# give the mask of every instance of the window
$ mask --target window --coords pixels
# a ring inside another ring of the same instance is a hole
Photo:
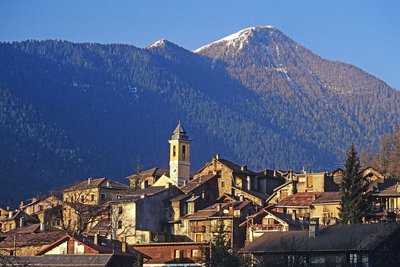
[[[369,265],[369,259],[368,255],[362,255],[361,262],[362,260],[362,266],[364,267],[368,267]]]
[[[43,211],[44,209],[43,205],[39,205],[39,211]]]
[[[173,154],[172,152],[173,155],[171,156],[176,157],[176,147],[174,144],[173,149]]]
[[[118,214],[122,214],[123,213],[123,209],[120,205],[120,207],[118,207]]]
[[[311,176],[307,176],[307,187],[309,188],[313,187],[313,177]]]
[[[183,258],[184,252],[183,250],[175,250],[174,253],[174,257],[177,258]]]
[[[117,199],[120,199],[121,197],[121,195],[117,195]]]
[[[85,201],[85,199],[83,195],[81,197],[81,203],[84,203]]]
[[[221,183],[221,188],[224,188],[224,184],[225,184],[223,180]]]
[[[184,144],[182,147],[182,160],[186,160],[186,147]]]
[[[118,229],[122,229],[122,221],[118,221]]]
[[[101,195],[101,201],[105,201],[106,199],[106,195],[107,194],[103,193]]]
[[[200,258],[201,256],[201,251],[198,249],[192,249],[191,252],[191,258],[196,259]]]
[[[94,201],[95,199],[95,195],[93,194],[91,194],[91,201]]]
[[[357,254],[355,253],[350,253],[349,258],[349,263],[352,264],[356,264],[357,262]]]

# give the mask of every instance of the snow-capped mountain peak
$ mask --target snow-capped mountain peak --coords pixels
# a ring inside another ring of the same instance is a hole
[[[260,32],[265,32],[273,30],[275,30],[275,26],[260,26],[256,27],[252,27],[244,29],[223,38],[216,41],[212,43],[201,47],[193,51],[193,52],[197,53],[211,46],[218,44],[222,44],[228,47],[233,47],[237,49],[238,50],[242,50],[244,46],[248,43],[251,37],[255,35],[255,33]]]

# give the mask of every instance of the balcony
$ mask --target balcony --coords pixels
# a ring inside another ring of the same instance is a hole
[[[191,226],[190,231],[193,233],[205,233],[206,231],[206,226]]]
[[[263,232],[272,231],[282,231],[283,227],[282,225],[267,225],[259,224],[255,224],[251,227],[253,231]]]

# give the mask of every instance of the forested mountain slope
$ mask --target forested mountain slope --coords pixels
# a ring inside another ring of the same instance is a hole
[[[225,157],[254,169],[269,168],[298,169],[304,166],[312,170],[331,169],[341,162],[347,148],[353,142],[361,146],[377,143],[381,134],[391,132],[400,119],[400,94],[381,81],[350,65],[324,60],[297,44],[273,27],[262,27],[244,30],[225,41],[216,42],[193,53],[166,40],[159,41],[143,49],[128,45],[77,44],[64,41],[31,41],[0,44],[0,133],[1,137],[0,176],[3,185],[0,189],[1,201],[8,203],[54,188],[58,188],[89,176],[105,176],[121,180],[134,171],[138,157],[143,168],[168,165],[168,139],[179,118],[192,139],[192,166],[195,171],[215,153],[220,153]]]

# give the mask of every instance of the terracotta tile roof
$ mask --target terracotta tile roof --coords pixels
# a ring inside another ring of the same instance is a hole
[[[318,204],[335,203],[339,203],[341,199],[341,193],[339,192],[322,192],[316,199],[312,204]]]
[[[201,176],[191,180],[185,185],[180,187],[180,189],[183,193],[187,194],[189,193],[200,186],[213,179],[213,178],[217,178],[217,175],[215,174],[211,174],[207,175]]]
[[[296,253],[310,251],[314,252],[318,251],[322,252],[337,251],[369,251],[373,250],[382,243],[382,241],[388,238],[392,235],[400,231],[400,224],[392,223],[394,224],[364,224],[342,225],[336,225],[320,227],[319,234],[314,238],[309,238],[308,230],[281,232],[272,232],[258,238],[240,250],[240,252],[265,253],[265,252],[274,253],[291,253],[286,249],[290,246],[296,245]]]
[[[277,207],[310,207],[312,204],[321,193],[319,192],[307,192],[305,193],[301,192],[303,193],[298,193],[291,195],[288,196],[279,202],[276,206]]]

